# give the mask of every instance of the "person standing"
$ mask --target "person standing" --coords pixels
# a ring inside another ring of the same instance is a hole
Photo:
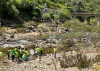
[[[36,52],[38,55],[39,57],[40,53],[40,49],[41,48],[37,47]]]
[[[8,59],[9,61],[10,58],[10,49],[9,47],[7,51]]]
[[[12,57],[12,63],[14,61],[15,57],[15,52],[13,48],[12,49],[11,53]]]
[[[42,57],[43,47],[44,46],[41,46],[40,49],[40,54]]]
[[[16,53],[17,47],[17,45],[14,50]]]
[[[54,58],[56,58],[56,50],[57,48],[55,46],[54,51]]]
[[[1,50],[0,52],[0,59],[3,60],[3,56],[1,55],[3,55]]]
[[[18,53],[19,55],[18,50],[16,50],[15,55],[15,61],[17,64],[18,60]]]
[[[26,57],[25,52],[23,52],[22,59],[23,63],[25,60],[25,55]]]
[[[20,59],[22,59],[22,49],[21,47],[19,51]]]
[[[26,47],[25,50],[25,60],[28,61],[28,51]]]

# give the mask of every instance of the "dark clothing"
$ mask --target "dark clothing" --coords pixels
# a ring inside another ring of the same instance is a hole
[[[22,55],[24,54],[20,54],[20,58],[22,59]]]
[[[40,54],[42,57],[42,50],[40,50]]]
[[[10,54],[8,54],[8,59],[10,59]]]
[[[56,52],[54,52],[54,58],[56,58]]]
[[[15,57],[16,56],[12,55],[12,61],[14,61]]]

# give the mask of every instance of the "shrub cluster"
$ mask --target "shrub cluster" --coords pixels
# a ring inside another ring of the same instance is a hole
[[[61,67],[65,68],[70,67],[74,67],[75,66],[79,68],[79,69],[84,68],[90,67],[91,66],[95,63],[100,62],[100,55],[98,55],[93,59],[89,59],[84,55],[83,55],[80,53],[76,55],[72,56],[74,55],[66,56],[65,52],[62,56],[62,59],[59,59]]]

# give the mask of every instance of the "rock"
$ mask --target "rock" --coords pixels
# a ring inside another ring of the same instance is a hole
[[[9,65],[13,63],[12,60],[8,60],[8,63]]]
[[[66,30],[64,31],[69,32],[69,29],[67,28],[64,29]]]
[[[50,62],[46,62],[47,65],[51,65],[51,63]]]
[[[27,28],[30,30],[32,30],[36,27],[32,26],[29,26]]]
[[[1,68],[0,68],[0,71],[3,69]]]
[[[97,65],[97,63],[96,63],[91,67],[94,68],[94,70]]]
[[[36,54],[35,53],[33,49],[30,49],[31,56],[32,55]]]
[[[10,37],[10,38],[14,38],[14,34],[13,33]]]
[[[35,68],[37,68],[36,64],[34,67]]]

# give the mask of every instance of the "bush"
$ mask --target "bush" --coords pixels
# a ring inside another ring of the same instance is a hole
[[[63,54],[63,59],[61,60],[60,58],[60,63],[61,67],[65,68],[70,67],[76,66],[77,67],[80,69],[83,68],[89,67],[93,64],[90,64],[93,62],[89,59],[86,58],[88,57],[81,55],[83,54],[78,54],[75,56],[69,55],[71,56],[65,56],[67,55]]]
[[[1,37],[4,33],[5,29],[5,27],[1,27],[0,25],[0,35]]]
[[[31,19],[34,21],[37,21],[37,18],[35,16]]]
[[[54,19],[58,19],[59,18],[58,15],[54,15]]]
[[[54,13],[53,10],[49,10],[49,14],[52,20],[53,18],[54,20],[54,15],[53,17]]]
[[[93,32],[100,33],[100,26],[94,26],[93,31]]]
[[[75,37],[78,39],[79,39],[80,42],[81,40],[81,39],[86,35],[80,32],[76,32],[78,33],[75,33]]]
[[[18,28],[16,29],[18,33],[25,33],[26,32],[26,28]]]
[[[69,17],[70,13],[68,10],[64,10],[66,11],[59,11],[58,16],[58,17],[60,21],[61,22],[65,22],[66,18]]]
[[[46,13],[42,15],[42,18],[47,20],[51,18],[49,14],[47,13]]]

